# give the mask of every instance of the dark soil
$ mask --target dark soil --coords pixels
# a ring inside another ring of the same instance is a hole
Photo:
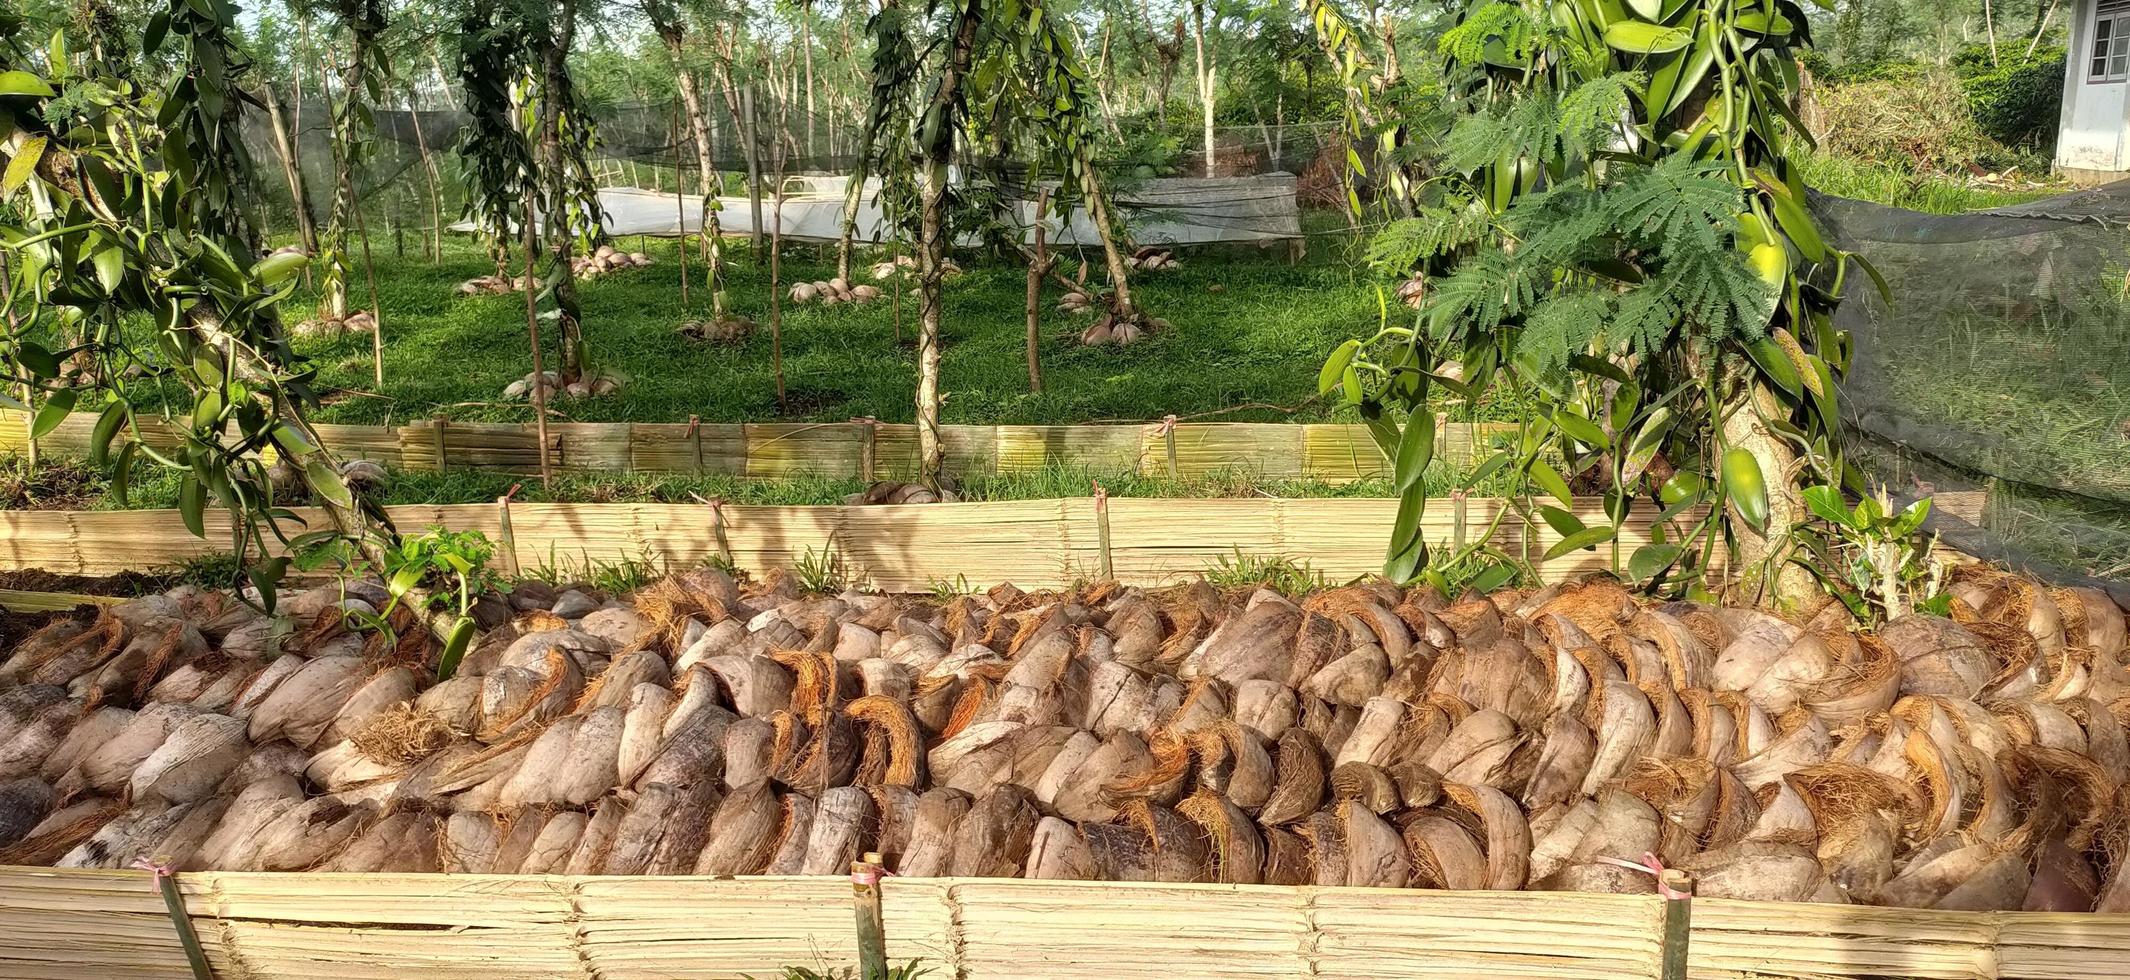
[[[0,590],[67,593],[106,596],[136,596],[168,589],[176,581],[172,576],[130,572],[109,576],[69,575],[34,569],[18,571],[0,571]]]
[[[94,508],[107,492],[107,481],[98,473],[77,460],[62,458],[45,458],[32,468],[23,457],[12,456],[0,461],[0,510],[81,510]]]

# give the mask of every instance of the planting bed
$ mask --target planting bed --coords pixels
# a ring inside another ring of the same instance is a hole
[[[1956,583],[1956,620],[1911,616],[1868,636],[1828,619],[1801,626],[1748,610],[1642,604],[1604,580],[1456,599],[1369,583],[1305,595],[1222,594],[1202,584],[1155,592],[1107,584],[1043,595],[1003,587],[949,601],[802,593],[786,575],[743,588],[719,573],[694,570],[619,599],[531,584],[483,603],[491,628],[448,681],[433,683],[427,645],[347,632],[339,607],[383,602],[382,590],[360,582],[290,596],[274,621],[218,595],[183,588],[57,623],[13,647],[0,671],[0,863],[118,868],[144,858],[180,870],[728,875],[841,873],[865,850],[902,875],[1649,893],[1652,877],[1614,862],[1651,856],[1695,874],[1702,897],[1986,910],[2125,911],[2130,895],[2120,864],[2130,691],[2123,612],[2100,595],[1971,570]]]

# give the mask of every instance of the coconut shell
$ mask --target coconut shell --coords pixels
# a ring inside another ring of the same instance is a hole
[[[443,872],[466,874],[488,873],[495,865],[495,856],[500,843],[501,829],[494,815],[483,813],[454,813],[447,818],[441,828],[438,850],[440,868]]]
[[[1807,902],[1819,891],[1824,881],[1819,862],[1811,851],[1797,845],[1759,841],[1744,841],[1695,855],[1680,866],[1693,875],[1696,896],[1750,901]]]
[[[82,715],[82,708],[73,701],[62,701],[47,705],[37,711],[25,724],[19,726],[11,741],[0,743],[0,779],[11,779],[38,773],[66,740]]]
[[[1169,882],[1194,882],[1210,880],[1211,872],[1208,842],[1200,826],[1169,808],[1138,799],[1122,808],[1118,820],[1145,836],[1149,850],[1145,865],[1150,875],[1146,880]]]
[[[571,738],[565,763],[548,772],[554,786],[549,794],[553,801],[582,807],[591,804],[619,784],[618,754],[622,741],[626,715],[622,706],[607,705],[592,709],[582,716],[583,720]],[[521,773],[527,768],[521,763]]]
[[[1085,823],[1104,823],[1116,817],[1118,802],[1105,791],[1108,786],[1134,780],[1153,766],[1153,758],[1145,743],[1131,733],[1109,736],[1076,770],[1068,782],[1062,785],[1051,801],[1052,808],[1065,819]]]
[[[57,868],[123,868],[140,859],[182,819],[187,809],[156,801],[149,801],[132,807],[110,820],[85,841],[55,862]]]
[[[100,793],[114,796],[130,784],[133,774],[176,728],[200,712],[190,706],[153,704],[141,709],[116,736],[84,757],[74,773],[63,779],[58,787],[63,793],[73,791],[70,782],[77,780]]]
[[[1274,769],[1274,789],[1260,810],[1260,819],[1267,825],[1298,822],[1315,812],[1323,799],[1328,782],[1326,761],[1313,735],[1303,728],[1291,728],[1278,740]]]
[[[682,797],[663,827],[660,838],[644,873],[669,876],[689,873],[697,863],[708,839],[711,818],[720,800],[720,792],[714,780],[701,780],[681,790]]]
[[[136,714],[132,710],[118,707],[100,707],[80,718],[69,731],[65,739],[47,755],[39,771],[47,782],[56,783],[87,756],[119,736]]]
[[[318,797],[296,804],[264,827],[253,844],[255,854],[242,870],[275,871],[301,871],[315,868],[335,854],[376,814],[370,806],[350,806],[331,797]]]
[[[1101,869],[1091,848],[1073,824],[1053,817],[1043,817],[1038,823],[1032,836],[1027,860],[1020,877],[1031,879],[1064,880],[1100,880]]]
[[[941,787],[924,792],[918,799],[908,850],[896,870],[899,874],[916,877],[936,877],[946,874],[954,849],[959,823],[969,812],[974,802],[966,793]]]

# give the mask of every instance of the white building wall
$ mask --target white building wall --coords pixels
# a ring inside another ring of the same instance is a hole
[[[2061,169],[2110,172],[2130,170],[2130,154],[2125,153],[2125,136],[2130,127],[2130,81],[2096,82],[2090,81],[2095,27],[2095,9],[2100,0],[2074,0],[2055,165]]]

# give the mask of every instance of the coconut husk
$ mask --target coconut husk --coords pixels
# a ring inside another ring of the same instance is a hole
[[[916,813],[919,797],[915,791],[907,787],[888,785],[875,785],[867,789],[872,798],[877,821],[867,850],[881,853],[886,867],[892,870],[906,851],[915,828]]]
[[[417,811],[403,811],[384,816],[357,834],[340,853],[327,862],[323,869],[329,871],[363,873],[436,871],[441,866],[436,844],[437,830],[433,815]]]
[[[1402,804],[1402,797],[1395,783],[1384,770],[1366,763],[1353,762],[1333,769],[1329,782],[1332,801],[1339,804],[1353,802],[1377,814],[1391,813]]]
[[[484,681],[482,677],[462,672],[423,691],[415,699],[416,710],[437,720],[439,724],[455,732],[470,734],[480,727],[480,712]]]
[[[1996,717],[2015,747],[2036,746],[2083,754],[2087,748],[2084,728],[2067,712],[2053,704],[2031,701],[1998,701],[1986,705]]]
[[[375,807],[368,805],[351,806],[331,797],[319,797],[296,804],[263,828],[253,843],[254,856],[241,870],[274,871],[303,871],[315,868],[338,851],[377,815]]]
[[[946,873],[953,852],[957,827],[974,802],[965,792],[939,787],[919,795],[907,849],[896,870],[898,874],[916,877],[937,877]]]
[[[1143,835],[1147,843],[1147,859],[1143,862],[1150,876],[1141,880],[1169,882],[1193,882],[1210,880],[1212,858],[1206,837],[1199,826],[1171,809],[1145,800],[1132,800],[1121,808],[1117,821]]]
[[[1555,682],[1549,667],[1551,656],[1544,660],[1532,655],[1519,641],[1501,640],[1482,646],[1466,646],[1448,652],[1436,661],[1430,681],[1431,689],[1478,709],[1499,711],[1521,725],[1541,725],[1551,710]]]
[[[1315,812],[1323,799],[1327,782],[1326,761],[1313,735],[1303,728],[1291,728],[1277,741],[1273,791],[1260,809],[1260,819],[1267,825],[1297,822]]]
[[[144,856],[150,862],[177,870],[204,870],[199,861],[201,848],[217,828],[233,802],[230,797],[212,797],[177,807],[178,816],[167,832],[147,849]]]
[[[1389,659],[1380,647],[1368,644],[1356,648],[1327,664],[1309,677],[1300,687],[1301,692],[1334,705],[1360,707],[1384,688],[1391,671]]]
[[[135,712],[129,709],[114,707],[100,707],[81,717],[69,731],[65,739],[46,756],[38,771],[44,780],[56,784],[88,755],[104,746],[119,735],[133,719]]]
[[[575,661],[560,649],[551,649],[544,667],[537,669],[515,666],[503,666],[485,676],[480,707],[480,721],[475,734],[480,741],[492,743],[506,741],[566,714],[582,687],[582,675]]]
[[[1925,861],[1913,861],[1872,896],[1877,903],[1907,907],[1971,911],[1997,911],[2021,908],[2031,880],[2026,857],[2019,850],[2002,848],[1998,842],[1980,842],[1954,848]]]
[[[554,813],[538,824],[537,831],[527,842],[520,834],[512,834],[511,856],[518,856],[517,864],[507,868],[501,866],[501,858],[493,856],[489,859],[496,873],[543,874],[561,873],[570,860],[589,821],[585,813],[564,810]]]
[[[1298,834],[1281,827],[1259,826],[1258,830],[1262,835],[1265,855],[1262,880],[1265,885],[1311,885],[1313,878],[1307,844]]]
[[[596,873],[612,875],[631,875],[647,873],[671,824],[683,817],[691,796],[689,791],[663,783],[650,783],[643,787],[616,826],[605,850],[604,860]]]
[[[53,865],[64,868],[122,868],[139,859],[181,819],[186,810],[160,801],[151,801],[132,806],[95,831],[89,838],[57,860]]]
[[[45,705],[25,724],[18,726],[12,741],[0,743],[0,779],[10,779],[37,773],[65,741],[83,714],[83,707],[71,700]]]
[[[1365,702],[1354,727],[1342,746],[1334,764],[1341,765],[1350,762],[1360,762],[1380,767],[1388,765],[1401,747],[1408,707],[1404,702],[1386,697],[1374,697]]]
[[[305,749],[322,737],[343,705],[366,681],[368,674],[363,659],[352,656],[314,658],[277,687],[255,708],[249,720],[249,738],[255,743],[267,742],[278,736]]]
[[[562,872],[571,876],[602,873],[623,825],[634,806],[618,796],[608,796],[601,800],[584,826]]]
[[[98,666],[74,678],[68,687],[91,705],[110,703],[131,706],[139,704],[165,670],[203,655],[208,649],[205,639],[195,627],[178,619],[158,618],[132,629],[130,638],[121,650]]]
[[[898,702],[909,702],[915,689],[915,674],[910,668],[883,658],[873,657],[858,662],[860,688],[864,696],[882,696]]]
[[[846,873],[860,853],[861,841],[868,825],[876,820],[872,797],[865,789],[846,786],[826,790],[818,801],[799,874],[822,875]]]
[[[1635,759],[1641,756],[1654,738],[1657,720],[1649,701],[1639,689],[1624,681],[1609,681],[1595,691],[1591,709],[1599,713],[1597,722],[1591,726],[1597,734],[1597,744],[1592,763],[1579,788],[1580,795],[1595,796],[1601,787],[1624,774]]]
[[[1098,880],[1101,876],[1101,869],[1091,848],[1074,825],[1054,817],[1043,817],[1038,822],[1033,833],[1026,863],[1020,876],[1030,879],[1066,880]]]
[[[1103,746],[1103,740],[1090,732],[1074,731],[1044,769],[1027,787],[1038,805],[1047,810],[1054,810],[1054,803],[1061,790],[1073,782],[1078,771]]]
[[[250,747],[245,737],[245,722],[224,715],[203,714],[187,719],[173,729],[160,746],[143,760],[130,779],[130,794],[135,800],[159,798],[172,803],[189,803],[205,798],[246,758]]]
[[[1701,849],[1702,838],[1715,811],[1719,789],[1715,767],[1703,760],[1692,758],[1665,759],[1646,757],[1637,761],[1621,784],[1622,789],[1640,798],[1658,813],[1662,828],[1656,853],[1668,863],[1680,863]]]
[[[1597,823],[1598,805],[1590,799],[1580,799],[1571,804],[1561,804],[1540,812],[1530,822],[1533,844],[1528,873],[1530,880],[1536,884],[1552,877],[1568,865],[1581,840]],[[1484,862],[1468,834],[1463,837],[1470,846],[1471,859],[1463,867],[1475,876],[1484,874]],[[1408,844],[1414,851],[1416,863],[1415,885],[1421,884],[1417,866],[1421,861],[1419,849],[1412,846],[1414,831],[1409,824],[1406,833]]]
[[[541,835],[554,812],[544,807],[520,807],[506,813],[499,821],[496,852],[492,858],[489,873],[512,874],[522,865]]]
[[[702,847],[692,870],[698,875],[746,875],[762,873],[773,855],[785,811],[767,781],[758,781],[727,794],[717,805],[711,816],[706,844]]]
[[[1201,783],[1245,810],[1255,811],[1266,803],[1274,790],[1277,777],[1275,761],[1255,732],[1233,722],[1227,722],[1197,737],[1202,758]]]
[[[775,738],[774,726],[766,720],[758,718],[741,718],[726,727],[722,743],[725,766],[724,780],[727,789],[735,789],[768,780],[774,773],[773,757]]]
[[[1408,857],[1405,843],[1395,828],[1367,808],[1351,801],[1337,804],[1335,809],[1346,857],[1346,885],[1360,887],[1405,887],[1412,874],[1412,862]]]
[[[294,777],[284,774],[256,781],[238,792],[215,829],[199,847],[197,861],[202,868],[240,870],[252,865],[267,828],[304,800],[304,793]]]
[[[1445,782],[1442,790],[1449,804],[1471,816],[1484,830],[1488,889],[1513,890],[1522,888],[1527,878],[1533,842],[1524,813],[1508,795],[1492,787]]]
[[[920,786],[924,779],[923,733],[914,714],[907,705],[884,695],[874,694],[856,699],[844,708],[845,713],[859,725],[860,757],[855,770],[854,781],[863,786],[885,784],[909,787]]]
[[[1522,800],[1528,811],[1537,812],[1565,802],[1579,793],[1582,780],[1593,764],[1597,743],[1589,728],[1573,715],[1559,714],[1548,720],[1543,736],[1542,747],[1532,774],[1522,793]]]
[[[618,755],[624,732],[627,711],[621,706],[605,705],[588,711],[572,737],[566,762],[549,772],[554,785],[549,794],[553,802],[582,806],[590,804],[619,785]],[[706,745],[716,747],[717,739],[706,739]]]
[[[108,822],[126,809],[122,801],[102,796],[86,796],[62,805],[55,804],[44,818],[30,828],[18,842],[0,848],[0,865],[46,866],[56,861],[92,836]],[[33,796],[27,802],[36,803]]]
[[[2019,908],[2024,911],[2055,912],[2092,912],[2098,900],[2101,885],[2097,871],[2085,857],[2057,839],[2043,839],[2035,852],[2028,890]]]
[[[1326,808],[1317,812],[1295,827],[1296,834],[1303,839],[1308,848],[1307,856],[1311,870],[1311,883],[1321,886],[1345,886],[1348,876],[1348,864],[1345,846],[1343,825],[1334,808]]]
[[[0,682],[11,686],[32,684],[61,686],[117,651],[123,644],[125,626],[114,616],[100,612],[92,617],[68,615],[57,618],[22,638],[0,666]],[[47,671],[42,669],[63,659],[67,661]]]
[[[105,795],[116,795],[128,786],[134,773],[174,730],[199,712],[189,706],[153,704],[140,710],[116,736],[84,757],[78,767],[61,780],[56,787],[64,794],[70,795],[83,785]]]
[[[1694,876],[1695,896],[1754,901],[1800,902],[1811,900],[1825,881],[1819,862],[1811,851],[1797,845],[1762,841],[1743,841],[1692,856],[1679,865]]]
[[[573,715],[558,719],[535,737],[510,778],[503,785],[495,802],[503,808],[514,809],[533,804],[561,803],[557,774],[576,767],[577,763],[572,757],[574,738],[586,719]]]
[[[1036,823],[1039,817],[1026,790],[1014,785],[1003,785],[976,799],[968,811],[956,824],[946,874],[955,877],[1011,877],[1025,867]]]
[[[721,799],[715,779],[700,779],[685,787],[676,787],[681,797],[661,828],[659,840],[645,869],[646,874],[666,876],[688,874],[696,866],[708,840],[711,819]]]
[[[0,848],[7,848],[27,838],[51,813],[57,803],[57,796],[50,784],[35,778],[19,778],[0,782]]]
[[[1255,884],[1262,881],[1265,861],[1265,846],[1256,826],[1236,803],[1214,790],[1202,788],[1178,806],[1177,813],[1197,825],[1206,842],[1210,862],[1211,880],[1227,884]]]
[[[440,870],[446,873],[473,874],[488,873],[495,865],[495,856],[501,841],[501,828],[496,817],[488,813],[459,812],[448,815],[439,831],[438,855]]]
[[[1267,742],[1274,741],[1298,720],[1299,708],[1294,691],[1281,683],[1262,679],[1252,679],[1239,684],[1235,693],[1234,720]]]
[[[1601,857],[1635,857],[1656,851],[1662,832],[1662,817],[1639,797],[1622,789],[1608,789],[1596,798],[1596,820],[1577,844],[1568,861],[1570,867],[1588,864]]]
[[[326,729],[321,739],[328,743],[350,739],[376,718],[411,701],[417,693],[417,682],[413,671],[405,667],[389,667],[371,675],[359,685],[340,708]]]
[[[1153,765],[1154,760],[1145,743],[1133,734],[1118,734],[1106,738],[1073,772],[1069,778],[1058,785],[1048,804],[1057,814],[1069,820],[1084,823],[1105,823],[1116,816],[1116,802],[1109,793],[1109,787],[1133,782]]]
[[[812,798],[800,793],[785,793],[780,799],[782,810],[772,839],[773,845],[763,874],[797,874],[804,861],[806,845],[810,840],[815,804]]]
[[[1816,716],[1800,711],[1784,717],[1779,723],[1784,733],[1766,748],[1732,767],[1732,771],[1750,788],[1757,790],[1801,769],[1821,763],[1829,757],[1834,747],[1833,739],[1823,723]]]
[[[1901,694],[1925,694],[1972,700],[1996,673],[1999,659],[1983,648],[1973,634],[1947,618],[1918,614],[1895,619],[1879,631],[1879,639],[1894,651],[1901,664]]]

